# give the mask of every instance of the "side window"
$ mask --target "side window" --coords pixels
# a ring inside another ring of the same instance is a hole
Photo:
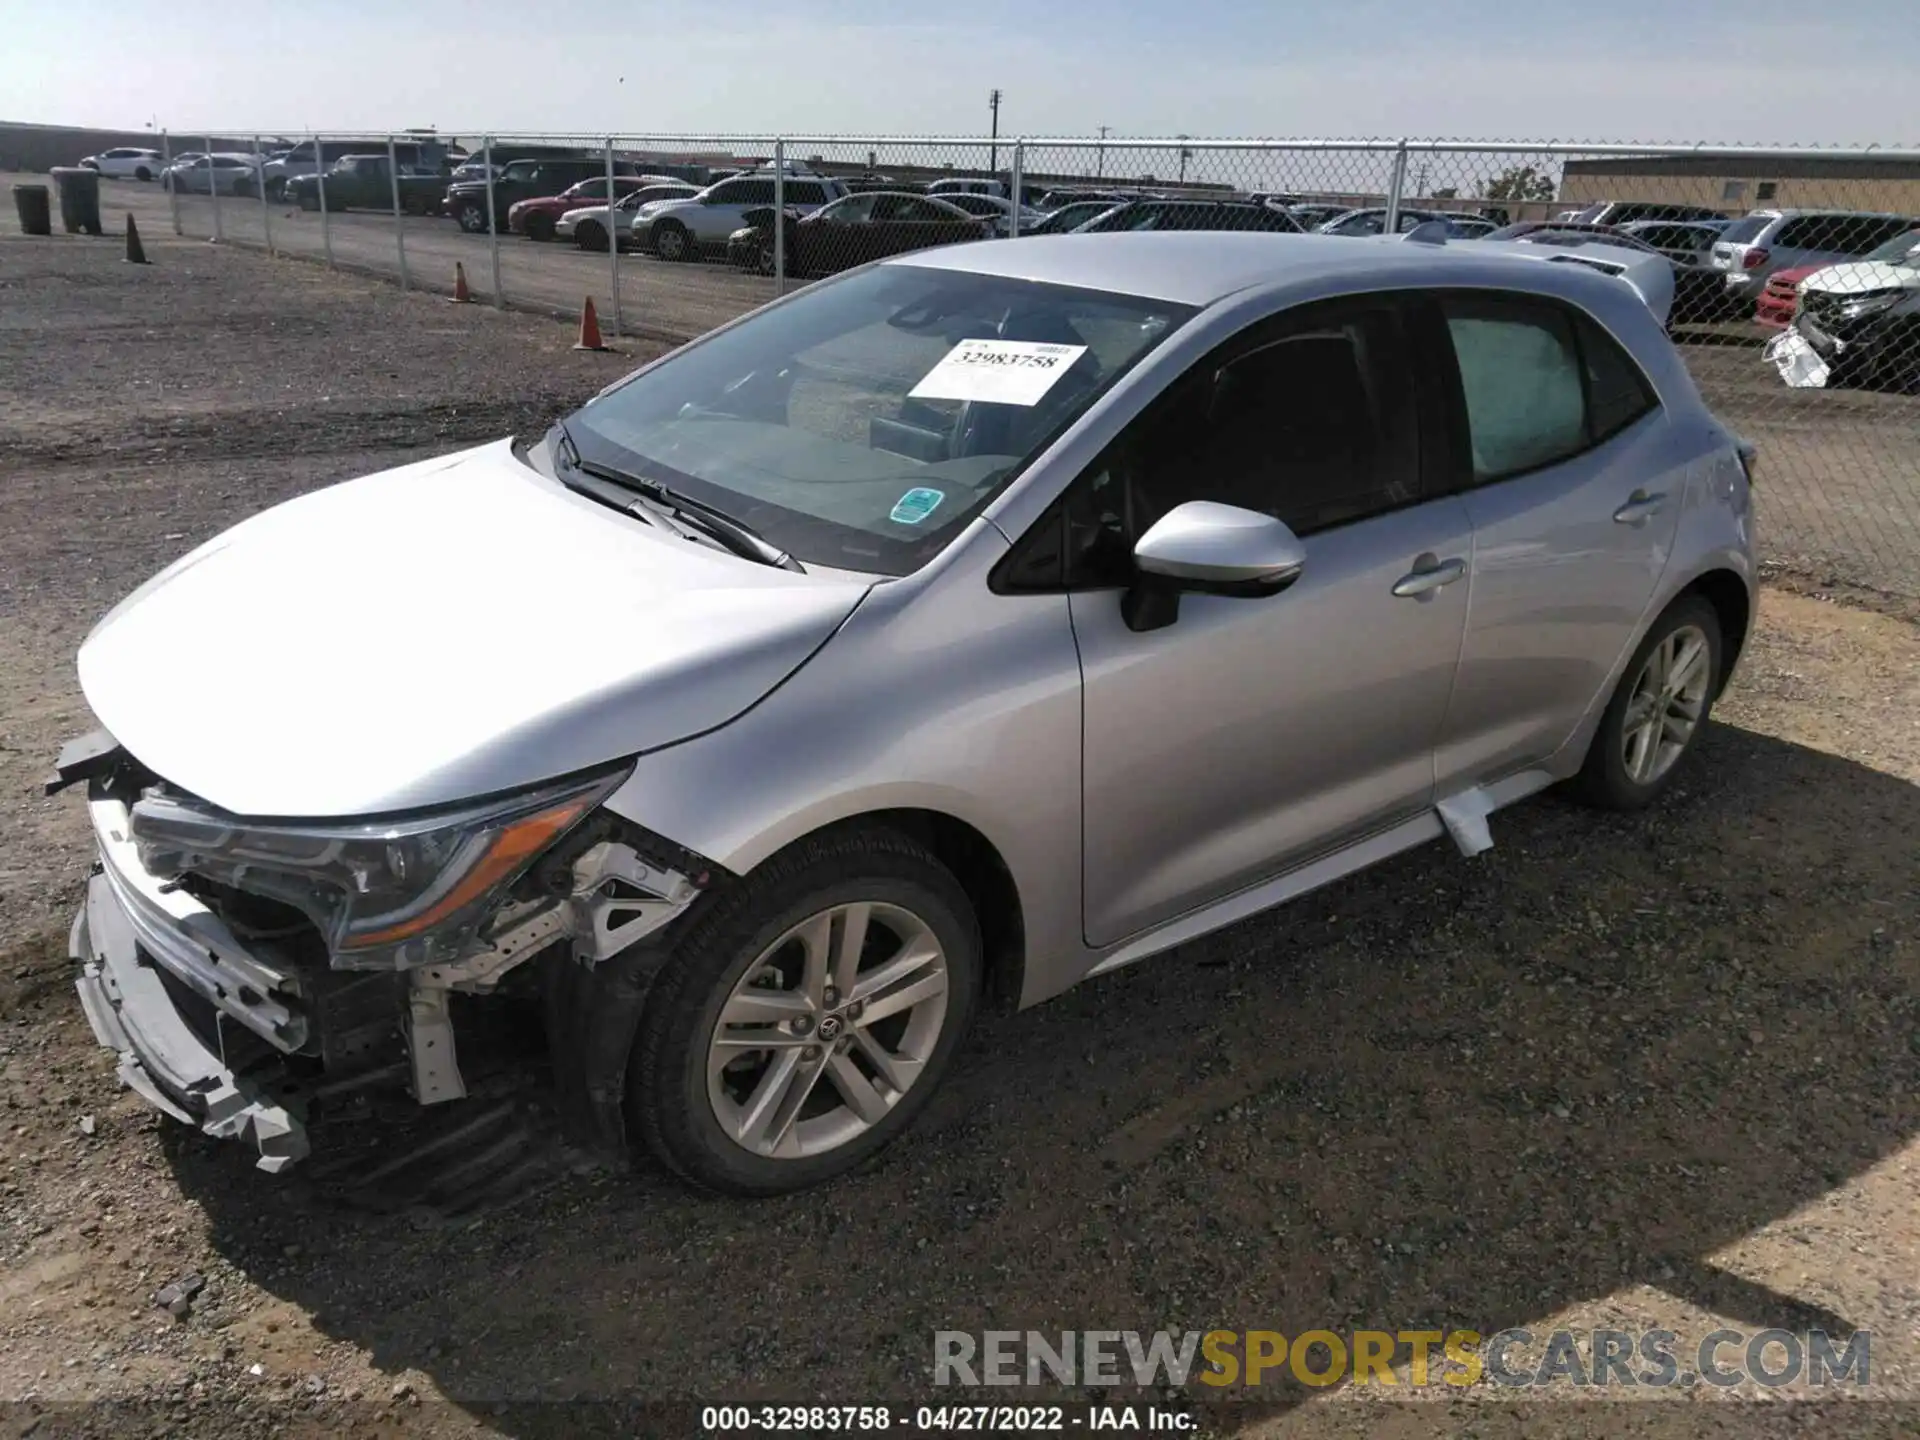
[[[1650,385],[1637,365],[1612,336],[1586,316],[1578,316],[1575,325],[1586,380],[1589,437],[1594,444],[1605,440],[1656,408],[1657,402]]]
[[[1486,483],[1565,459],[1587,447],[1583,368],[1568,315],[1553,306],[1503,298],[1447,296],[1440,301],[1457,360],[1467,418],[1475,483]]]
[[[769,205],[775,202],[775,186],[773,180],[749,180],[738,182],[737,190],[730,198],[730,203],[752,205]],[[787,194],[788,203],[798,203],[792,195]]]
[[[1420,500],[1420,438],[1413,368],[1398,310],[1390,304],[1334,305],[1307,316],[1288,318],[1269,338],[1235,354],[1203,361],[1136,422],[1094,470],[1077,481],[1066,502],[1068,583],[1081,586],[1125,583],[1133,542],[1174,506],[1192,500],[1213,500],[1276,516],[1302,536],[1393,510]]]
[[[707,203],[720,204],[736,204],[747,203],[746,182],[728,181],[718,185],[708,192]]]
[[[822,204],[827,198],[823,186],[818,182],[789,180],[784,187],[786,201],[791,204]]]
[[[1829,217],[1805,216],[1789,220],[1781,226],[1773,242],[1780,247],[1788,249],[1828,249],[1833,238]]]

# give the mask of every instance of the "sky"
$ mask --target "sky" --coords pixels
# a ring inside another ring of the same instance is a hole
[[[674,135],[751,133],[985,135],[990,90],[1002,90],[1001,134],[1140,136],[1381,137],[1912,146],[1920,143],[1920,65],[1910,0],[1854,0],[1842,7],[1798,0],[1483,1],[1471,6],[1410,0],[1325,0],[1307,7],[1240,0],[969,0],[961,6],[878,0],[731,0],[726,5],[572,0],[257,0],[251,7],[191,0],[0,0],[0,121],[279,133],[433,127],[464,138],[487,130]]]

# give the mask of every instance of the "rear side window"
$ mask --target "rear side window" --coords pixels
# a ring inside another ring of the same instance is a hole
[[[822,204],[827,198],[824,188],[820,182],[789,180],[783,188],[787,202],[793,204]]]
[[[1721,239],[1728,243],[1745,244],[1756,240],[1777,217],[1762,215],[1750,215],[1734,220],[1721,234]]]
[[[1567,460],[1618,432],[1654,408],[1656,401],[1641,371],[1621,347],[1594,322],[1550,303],[1506,296],[1448,296],[1440,301],[1458,365],[1468,426],[1474,483],[1489,483]]]

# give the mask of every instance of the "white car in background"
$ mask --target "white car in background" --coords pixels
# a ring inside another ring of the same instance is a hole
[[[776,179],[770,171],[730,177],[688,197],[644,204],[635,214],[630,230],[635,242],[666,260],[694,259],[701,251],[724,251],[733,233],[743,227],[745,211],[776,203]],[[841,182],[813,175],[789,173],[783,181],[781,201],[789,209],[806,215],[849,193]]]
[[[164,188],[174,192],[242,196],[259,194],[261,157],[237,154],[194,155],[177,161],[161,172],[161,182]]]
[[[93,169],[105,178],[130,178],[145,182],[153,180],[167,167],[161,151],[146,148],[117,147],[84,158],[79,162],[82,167]]]
[[[555,223],[554,236],[561,242],[571,241],[584,250],[605,252],[609,227],[619,233],[622,250],[633,247],[631,221],[641,207],[658,202],[692,198],[701,192],[698,186],[679,181],[662,181],[641,187],[621,197],[611,211],[605,204],[585,206],[565,211]]]

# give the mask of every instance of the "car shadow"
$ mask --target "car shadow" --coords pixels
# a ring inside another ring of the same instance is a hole
[[[1472,860],[1436,845],[983,1030],[921,1126],[862,1173],[809,1194],[751,1203],[692,1196],[660,1174],[562,1176],[520,1203],[448,1224],[352,1212],[314,1186],[254,1173],[240,1151],[177,1130],[168,1150],[181,1186],[210,1216],[214,1245],[230,1263],[392,1372],[420,1369],[461,1406],[514,1434],[579,1433],[583,1403],[624,1399],[1033,1399],[1033,1392],[931,1390],[935,1330],[1503,1329],[1642,1283],[1747,1328],[1849,1330],[1850,1321],[1721,1268],[1715,1253],[1875,1165],[1920,1130],[1920,977],[1912,944],[1920,788],[1852,762],[1741,729],[1717,726],[1668,801],[1642,815],[1595,815],[1549,795],[1495,818],[1496,849]],[[1261,1389],[1264,1411],[1316,1394],[1289,1382]]]

